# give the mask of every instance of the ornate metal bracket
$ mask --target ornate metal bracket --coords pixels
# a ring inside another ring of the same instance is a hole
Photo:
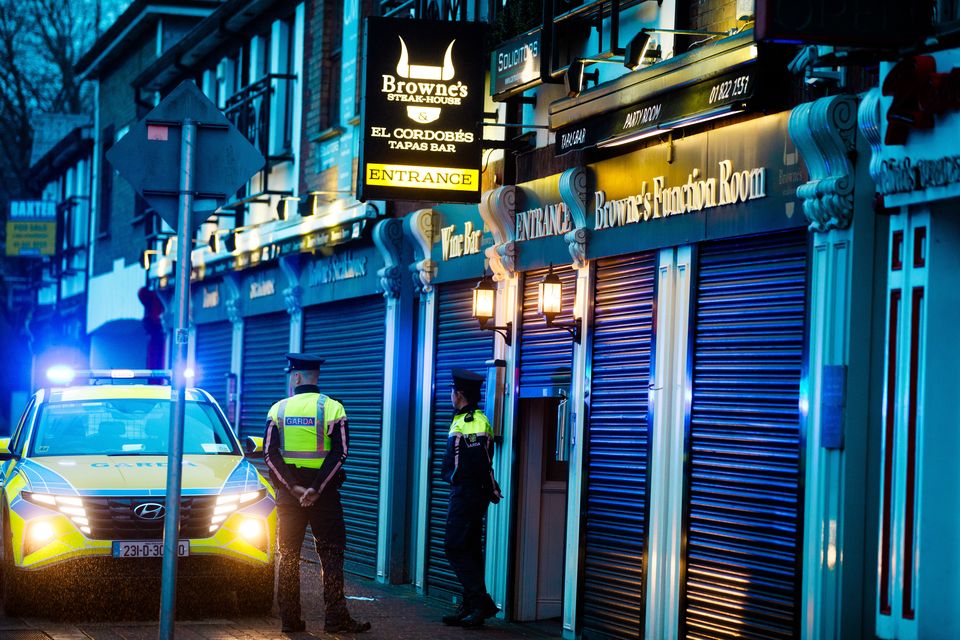
[[[515,275],[517,250],[515,240],[514,216],[516,197],[516,186],[506,185],[483,193],[479,207],[481,216],[493,235],[494,244],[485,251],[495,281],[507,280]]]
[[[848,228],[852,221],[854,185],[855,179],[852,158],[855,148],[857,109],[857,97],[850,95],[836,95],[803,104],[794,109],[789,119],[789,133],[809,168],[810,180],[796,190],[803,203],[803,208],[811,231],[824,231]]]
[[[384,267],[377,271],[384,297],[389,300],[399,298],[402,288],[400,262],[402,257],[403,239],[403,222],[398,218],[380,220],[375,226],[373,232],[373,240],[383,259]]]
[[[404,230],[411,239],[414,249],[414,262],[409,268],[413,275],[414,283],[417,291],[423,293],[431,293],[433,289],[432,282],[438,266],[431,260],[433,242],[436,230],[436,213],[431,209],[420,209],[403,218]]]
[[[559,180],[559,189],[562,201],[567,205],[576,228],[564,235],[575,268],[579,269],[586,265],[586,256],[589,233],[586,216],[588,168],[584,167],[575,167],[564,171]]]
[[[286,286],[283,290],[284,301],[288,314],[293,315],[302,311],[302,296],[303,290],[300,284],[300,266],[293,256],[283,256],[277,261],[284,276],[286,281]]]

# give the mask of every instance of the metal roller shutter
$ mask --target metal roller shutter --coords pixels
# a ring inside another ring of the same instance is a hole
[[[432,420],[430,478],[430,496],[428,520],[426,590],[428,595],[450,598],[461,593],[461,589],[446,560],[444,549],[444,535],[450,486],[441,477],[441,468],[453,412],[450,402],[451,369],[464,368],[480,373],[486,373],[486,361],[493,357],[493,332],[480,330],[477,320],[472,317],[472,293],[475,282],[456,283],[437,287],[437,307],[438,311],[432,411]],[[485,383],[482,390],[485,398],[487,391]]]
[[[262,437],[265,431],[267,414],[272,404],[286,396],[287,392],[286,376],[284,372],[287,362],[284,355],[289,351],[290,337],[290,319],[286,311],[246,318],[244,324],[244,337],[242,358],[240,435]]]
[[[569,395],[570,389],[573,342],[569,333],[562,329],[547,327],[544,318],[537,313],[538,297],[538,286],[548,271],[544,269],[526,273],[524,277],[522,319],[519,349],[520,359],[520,397],[539,397],[560,395],[560,390]],[[562,312],[556,319],[557,323],[573,323],[572,311],[574,303],[577,272],[567,266],[553,269],[562,282]]]
[[[597,261],[592,338],[591,387],[587,426],[586,461],[585,543],[582,622],[584,638],[638,638],[641,633],[644,607],[644,563],[647,538],[649,430],[648,421],[648,390],[650,375],[656,259],[654,253]]]
[[[692,403],[690,416],[688,462],[687,551],[681,608],[682,633],[688,638],[791,638],[799,636],[800,548],[802,533],[802,496],[800,486],[800,385],[804,340],[806,273],[806,231],[791,232],[702,245],[699,258],[693,353]]]
[[[196,349],[195,353],[196,367],[196,385],[210,393],[215,399],[222,409],[226,412],[227,390],[226,376],[230,373],[233,339],[233,326],[229,321],[198,325],[196,329]]]
[[[346,570],[372,578],[376,574],[379,503],[382,415],[385,348],[385,301],[381,295],[361,298],[307,308],[304,313],[303,351],[318,354],[327,359],[320,370],[319,385],[322,392],[338,400],[344,405],[349,421],[349,452],[345,468],[347,479],[341,490],[348,540],[345,557]]]

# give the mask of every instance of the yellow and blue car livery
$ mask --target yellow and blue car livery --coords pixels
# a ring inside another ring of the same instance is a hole
[[[96,579],[115,576],[159,576],[166,498],[166,443],[171,387],[152,385],[102,385],[37,391],[10,439],[0,439],[0,477],[3,483],[0,505],[3,538],[0,594],[8,614],[26,613],[35,597],[35,590],[67,573]],[[203,390],[190,389],[187,398],[180,514],[179,579],[211,579],[220,588],[235,589],[242,609],[268,613],[273,600],[274,553],[276,538],[276,509],[274,491],[247,459],[215,400]]]

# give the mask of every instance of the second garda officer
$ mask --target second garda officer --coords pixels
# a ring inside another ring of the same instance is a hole
[[[485,619],[494,615],[499,611],[485,587],[483,538],[483,521],[490,503],[498,503],[502,496],[493,475],[492,460],[494,446],[492,429],[487,418],[479,408],[483,377],[467,370],[453,369],[451,399],[455,414],[450,428],[442,469],[442,476],[451,486],[445,536],[445,550],[448,561],[463,589],[463,597],[458,611],[443,618],[444,624],[467,627],[483,626]]]
[[[291,353],[286,355],[288,362],[289,388],[294,394],[274,404],[268,414],[264,446],[264,457],[277,493],[279,551],[278,556],[278,601],[284,633],[302,631],[306,628],[301,613],[300,574],[300,553],[308,523],[311,528],[322,569],[325,610],[325,632],[359,633],[370,629],[370,624],[352,619],[345,605],[343,568],[346,534],[339,489],[345,478],[343,466],[348,454],[348,426],[346,413],[341,403],[322,394],[317,385],[322,358],[311,354]]]

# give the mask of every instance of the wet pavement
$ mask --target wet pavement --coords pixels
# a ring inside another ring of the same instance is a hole
[[[372,631],[359,635],[323,633],[323,615],[319,565],[308,555],[302,565],[303,606],[308,630],[303,633],[285,634],[280,632],[280,620],[273,616],[251,617],[238,610],[235,596],[228,589],[199,592],[182,591],[179,602],[176,638],[186,640],[261,640],[291,638],[368,638],[372,640],[466,639],[473,640],[527,638],[536,639],[557,638],[560,626],[540,625],[535,627],[489,620],[483,629],[471,630],[444,626],[438,620],[454,608],[436,599],[421,597],[411,585],[384,585],[348,575],[346,589],[350,611],[354,618],[372,622]],[[80,594],[66,592],[37,617],[20,619],[0,617],[0,640],[25,640],[42,639],[151,640],[157,637],[158,589],[143,585],[123,585],[117,582],[97,591]]]

